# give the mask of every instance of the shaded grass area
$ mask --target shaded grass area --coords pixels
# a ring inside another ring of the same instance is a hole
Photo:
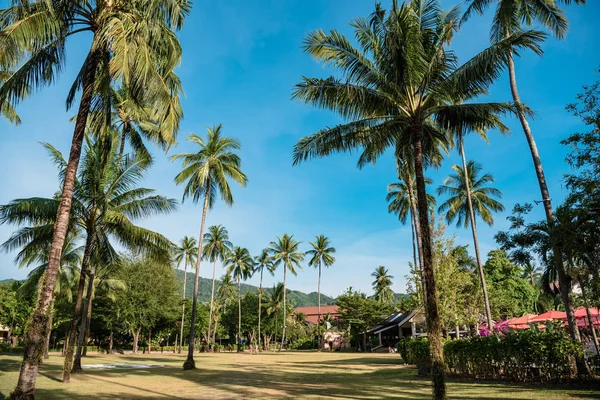
[[[430,381],[418,377],[413,367],[403,365],[398,355],[381,354],[294,352],[290,353],[265,353],[258,355],[228,353],[196,355],[197,371],[182,371],[184,355],[91,355],[83,359],[85,364],[135,363],[164,364],[164,368],[90,370],[73,376],[71,383],[67,385],[60,383],[63,357],[54,354],[42,367],[37,382],[37,399],[59,399],[222,399],[245,398],[283,398],[384,399],[430,399]],[[600,388],[557,385],[512,385],[495,382],[451,381],[449,385],[450,398],[457,399],[584,399],[600,398]],[[0,399],[4,399],[15,386],[22,357],[16,355],[0,355]]]

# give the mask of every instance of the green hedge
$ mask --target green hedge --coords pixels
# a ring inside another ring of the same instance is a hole
[[[561,381],[573,377],[575,372],[574,357],[583,354],[583,346],[567,338],[565,334],[559,330],[538,331],[532,329],[518,332],[509,332],[501,336],[475,337],[469,339],[449,341],[444,344],[444,355],[448,374],[461,377],[497,380],[507,380],[523,382],[532,381],[540,382]],[[404,340],[398,346],[398,350],[401,356],[407,363],[416,365],[420,375],[429,375],[430,365],[428,350],[428,342],[424,340]]]

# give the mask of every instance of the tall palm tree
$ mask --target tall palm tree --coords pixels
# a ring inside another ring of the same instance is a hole
[[[320,290],[321,274],[322,265],[329,267],[333,265],[335,261],[335,257],[333,255],[337,250],[333,247],[332,247],[329,239],[323,235],[317,236],[316,237],[314,242],[309,242],[312,248],[305,253],[311,257],[307,265],[318,268],[318,315],[317,330],[319,345],[320,348],[321,344],[321,336],[320,332],[321,316],[321,292]]]
[[[463,166],[456,164],[451,167],[454,173],[446,178],[443,185],[438,187],[437,194],[450,196],[438,209],[438,213],[445,213],[445,219],[449,225],[456,220],[456,225],[466,227],[470,225],[472,232],[477,265],[483,296],[487,324],[490,330],[494,323],[491,314],[490,306],[483,266],[480,255],[476,224],[476,216],[479,215],[488,225],[492,226],[494,221],[492,212],[504,212],[504,206],[493,197],[502,198],[501,190],[488,186],[495,180],[491,174],[479,175],[482,169],[481,165],[471,161],[467,163],[464,154],[464,148],[461,134],[461,151],[463,162]]]
[[[183,261],[184,267],[184,275],[182,295],[182,314],[180,330],[179,347],[178,352],[181,353],[183,338],[183,330],[185,318],[185,305],[187,281],[187,270],[188,266],[192,267],[197,260],[198,254],[198,249],[196,239],[188,236],[184,236],[179,245],[175,250],[175,264],[179,267]]]
[[[77,357],[73,365],[75,339],[81,316],[86,319],[82,312],[83,296],[88,276],[93,285],[93,268],[88,268],[92,262],[103,264],[109,264],[118,260],[119,255],[111,242],[117,240],[120,245],[129,250],[148,254],[156,259],[168,261],[172,243],[164,236],[133,224],[138,219],[162,213],[168,213],[176,209],[176,201],[154,194],[154,190],[137,187],[147,170],[136,160],[129,157],[119,158],[117,152],[117,142],[110,137],[95,142],[87,137],[82,166],[74,183],[75,190],[72,199],[72,215],[70,224],[85,233],[85,244],[77,293],[65,359],[63,382],[69,382],[71,369],[80,370],[81,345],[77,350]],[[45,240],[53,241],[55,218],[61,202],[56,198],[31,198],[13,200],[9,205],[0,206],[0,223],[30,224],[37,225],[39,230],[45,234]],[[51,145],[44,144],[59,169],[59,177],[65,177],[67,163],[61,153]],[[31,230],[19,230],[7,242],[7,246],[17,246],[31,234]]]
[[[431,149],[448,143],[447,133],[461,129],[482,130],[496,128],[500,122],[498,115],[513,111],[514,106],[504,103],[476,103],[456,104],[456,99],[465,99],[486,91],[504,67],[509,51],[529,48],[539,53],[541,49],[538,43],[545,35],[536,31],[522,31],[511,34],[476,55],[462,66],[449,46],[457,29],[460,16],[458,6],[443,12],[437,0],[410,0],[400,5],[394,0],[388,13],[379,4],[369,18],[358,19],[352,24],[359,47],[355,48],[347,38],[334,30],[328,34],[321,30],[310,33],[305,41],[305,50],[321,63],[331,66],[342,74],[340,78],[306,78],[296,86],[293,97],[310,104],[336,112],[347,121],[339,126],[324,129],[299,141],[294,150],[294,160],[296,164],[310,158],[358,148],[372,148],[381,153],[386,147],[394,146],[398,157],[414,168],[417,196],[416,200],[422,248],[423,280],[427,287],[426,310],[435,398],[446,399],[443,352],[441,336],[442,328],[439,314],[432,256],[432,245],[424,170],[427,165],[432,165]]]
[[[67,109],[73,104],[77,92],[81,91],[70,154],[66,168],[47,271],[26,336],[25,355],[16,389],[11,396],[15,399],[32,398],[35,394],[35,382],[39,366],[38,354],[42,353],[49,307],[52,302],[61,255],[68,228],[77,171],[89,113],[94,107],[102,107],[103,99],[107,99],[111,81],[126,81],[137,98],[146,98],[164,112],[159,121],[166,122],[171,118],[171,109],[164,106],[166,100],[178,95],[174,70],[181,58],[181,49],[174,31],[180,29],[191,6],[188,0],[91,1],[69,0],[64,1],[46,0],[14,0],[8,8],[2,10],[2,21],[0,25],[0,69],[13,71],[0,85],[0,105],[7,101],[13,105],[23,98],[23,94],[54,83],[65,68],[68,42],[72,35],[91,37],[91,45],[67,98]],[[171,134],[177,133],[175,125]]]
[[[6,119],[11,123],[18,125],[21,123],[21,119],[13,106],[10,101],[6,100],[0,100],[0,116]],[[0,86],[2,86],[4,80],[10,76],[11,76],[13,72],[0,69]],[[28,93],[24,93],[21,97],[25,97]]]
[[[204,196],[201,225],[199,236],[199,254],[204,254],[202,249],[206,216],[209,210],[214,204],[218,194],[228,207],[232,205],[234,201],[228,179],[232,180],[245,187],[248,178],[241,170],[241,159],[235,152],[241,149],[240,143],[235,139],[221,136],[222,125],[220,124],[212,128],[207,128],[208,137],[206,141],[198,135],[192,134],[186,139],[201,148],[197,153],[183,153],[172,156],[172,160],[182,159],[183,169],[175,178],[176,185],[180,185],[186,183],[183,196],[183,201],[190,196],[195,204]],[[184,364],[184,369],[195,369],[195,364],[193,357],[198,289],[200,274],[201,257],[198,257],[196,267],[188,352],[188,356]]]
[[[536,287],[536,279],[540,277],[543,269],[536,265],[537,264],[533,261],[529,261],[529,262],[522,266],[522,273],[523,271],[522,277],[528,279],[533,287]]]
[[[286,320],[286,294],[287,270],[295,276],[297,275],[296,269],[301,268],[301,263],[304,259],[305,254],[299,250],[299,244],[302,242],[296,241],[292,236],[285,234],[275,241],[270,243],[268,250],[273,262],[274,269],[278,268],[281,264],[284,273],[283,292],[283,324],[281,344],[280,350],[282,349],[285,342]]]
[[[277,341],[277,331],[279,310],[282,308],[283,301],[285,289],[283,283],[280,282],[272,287],[271,294],[267,297],[265,307],[266,312],[269,316],[274,314],[275,325],[274,323],[275,330],[274,334],[276,343]]]
[[[264,270],[266,269],[271,275],[274,275],[274,270],[272,261],[269,255],[268,249],[263,249],[260,255],[255,258],[254,263],[255,267],[254,268],[253,275],[260,273],[259,290],[258,321],[258,348],[260,348],[261,338],[261,325],[262,307],[262,303],[263,287],[262,286]]]
[[[394,294],[391,288],[393,276],[389,275],[388,269],[383,266],[380,266],[370,275],[376,279],[372,282],[372,286],[375,293],[375,298],[378,302],[383,303],[389,304],[393,303],[394,299]]]
[[[468,6],[462,18],[463,22],[467,20],[474,14],[482,14],[489,8],[495,5],[494,18],[490,33],[492,43],[497,43],[505,38],[523,31],[523,27],[538,24],[544,27],[559,39],[564,39],[568,29],[568,23],[563,10],[559,8],[560,4],[571,5],[569,4],[585,5],[587,0],[546,0],[542,2],[535,0],[500,0],[493,2],[486,0],[468,0]],[[513,53],[517,54],[511,49],[507,55],[507,60],[511,93],[516,107],[516,111],[530,150],[535,169],[547,221],[550,226],[554,225],[556,221],[541,159],[532,131],[527,119],[526,107],[523,105],[518,91]],[[553,240],[556,267],[571,337],[576,341],[580,341],[579,331],[572,307],[572,280],[565,270],[560,247],[557,240]],[[579,374],[587,374],[587,368],[584,361],[581,357],[577,357],[577,368]]]
[[[240,352],[240,342],[242,333],[241,330],[241,280],[245,280],[251,277],[254,266],[254,262],[247,249],[236,246],[231,251],[226,259],[227,275],[231,275],[237,282],[238,286],[238,318],[237,345],[237,351]]]
[[[213,308],[216,273],[216,266],[217,260],[223,261],[229,253],[233,246],[229,239],[228,233],[225,227],[221,225],[208,227],[209,232],[204,235],[204,241],[203,254],[204,258],[210,261],[213,261],[213,270],[211,294],[208,331],[208,344],[210,348],[210,338],[211,326],[213,318]]]

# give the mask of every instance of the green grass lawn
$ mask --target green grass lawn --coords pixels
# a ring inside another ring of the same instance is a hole
[[[197,371],[182,371],[183,356],[170,354],[158,355],[130,355],[120,356],[92,355],[84,358],[84,364],[133,363],[164,364],[162,368],[130,370],[126,369],[92,370],[74,376],[70,384],[65,385],[60,382],[63,358],[54,354],[41,368],[37,381],[37,398],[45,400],[60,399],[215,399],[242,398],[295,398],[380,399],[389,398],[412,399],[430,399],[430,381],[418,377],[414,368],[403,365],[398,355],[381,354],[293,352],[280,354],[268,353],[257,355],[229,353],[196,355]],[[450,381],[448,388],[452,399],[585,399],[600,398],[600,389],[553,385],[510,385],[501,383]],[[0,399],[5,398],[17,382],[21,356],[0,355]]]

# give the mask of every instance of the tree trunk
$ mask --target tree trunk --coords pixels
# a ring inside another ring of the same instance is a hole
[[[286,324],[286,277],[287,267],[284,263],[283,268],[284,266],[284,282],[283,303],[283,323],[282,334],[280,350],[280,352],[283,348],[285,340]]]
[[[149,328],[148,331],[148,354],[152,353],[151,352],[151,328]]]
[[[318,343],[319,351],[321,348],[321,335],[320,331],[321,315],[321,299],[320,294],[321,294],[320,290],[321,272],[321,260],[319,260],[318,270],[318,319],[317,323]]]
[[[198,255],[196,265],[192,311],[190,324],[190,328],[188,352],[187,358],[183,366],[184,370],[195,369],[195,362],[193,357],[195,334],[195,324],[197,309],[197,303],[199,284],[201,261],[202,257],[203,237],[204,233],[206,216],[208,209],[210,194],[210,185],[209,185],[206,192],[202,215],[202,219],[198,244]]]
[[[405,177],[399,177],[406,182],[409,194],[410,201],[411,215],[414,221],[415,233],[417,241],[417,250],[419,263],[418,268],[421,275],[421,282],[424,302],[426,302],[427,294],[427,284],[423,276],[423,241],[420,224],[418,222],[419,214],[417,208],[417,200],[413,188],[414,186],[411,171],[407,169]],[[425,313],[427,308],[428,307],[424,307]]]
[[[412,236],[413,258],[414,265],[415,273],[414,271],[415,283],[415,288],[417,296],[417,304],[419,305],[421,304],[420,295],[419,283],[420,269],[417,258],[416,242],[415,231],[415,225],[414,216],[411,211],[411,230]]]
[[[63,383],[70,383],[70,375],[73,369],[73,361],[79,322],[82,313],[83,297],[85,286],[86,273],[88,273],[87,268],[90,258],[91,248],[93,240],[93,227],[89,224],[87,231],[86,242],[82,262],[77,294],[74,311],[68,338],[63,369]]]
[[[212,285],[211,294],[210,307],[209,318],[208,333],[207,337],[209,349],[211,348],[211,337],[210,339],[211,328],[213,316],[214,291],[216,275],[216,257],[215,257],[213,269]]]
[[[237,342],[237,351],[239,354],[240,350],[241,332],[241,283],[239,275],[238,278],[238,321]]]
[[[46,276],[42,283],[35,310],[31,316],[25,336],[24,357],[17,385],[10,397],[14,399],[30,399],[35,397],[35,384],[39,366],[43,358],[45,338],[47,333],[48,311],[54,296],[55,287],[64,243],[68,229],[73,195],[74,183],[81,153],[82,144],[94,89],[95,71],[95,57],[94,53],[88,53],[82,84],[83,90],[75,125],[69,157],[66,169],[60,202],[55,223]]]
[[[54,310],[53,308],[54,304],[54,300],[53,298],[49,307],[48,325],[48,329],[45,341],[45,346],[44,359],[49,359],[49,348],[52,329],[53,318]],[[9,336],[10,338],[10,334],[9,332]]]
[[[138,327],[137,330],[133,331],[132,329],[133,341],[133,348],[132,350],[134,354],[138,354],[139,352],[139,348],[138,346],[139,342],[139,338],[141,330],[141,327]]]
[[[512,53],[509,53],[508,61],[508,65],[510,85],[513,100],[517,108],[517,114],[528,143],[532,157],[539,185],[547,221],[550,228],[555,265],[558,275],[560,286],[560,290],[565,308],[571,339],[577,342],[581,341],[572,305],[572,296],[571,279],[567,274],[563,264],[563,259],[562,250],[552,230],[555,224],[555,219],[552,208],[551,199],[547,185],[544,172],[536,143],[526,117],[525,111],[520,98],[517,87],[515,67]],[[590,372],[582,355],[576,358],[577,372],[579,376],[590,375]]]
[[[183,294],[182,315],[180,331],[179,344],[179,354],[180,354],[182,350],[183,332],[184,327],[185,311],[186,288],[187,278],[187,265],[188,267],[187,259],[187,255],[184,260],[184,273]]]
[[[108,354],[113,354],[113,330],[111,327],[110,332],[109,341],[109,345]]]
[[[127,126],[127,122],[124,122],[121,135],[120,141],[119,156],[119,160],[123,157],[125,146],[126,138]]]
[[[277,350],[277,346],[278,342],[277,339],[278,321],[278,310],[276,310],[275,315],[275,321],[274,338],[275,345],[274,346],[274,350]]]
[[[259,297],[258,318],[258,334],[257,339],[258,341],[257,346],[258,344],[258,349],[260,349],[261,339],[261,325],[262,303],[262,282],[263,278],[264,266],[260,268],[262,269],[261,270],[259,288]]]
[[[591,331],[592,337],[596,352],[596,354],[600,355],[600,352],[598,340],[595,328],[593,322],[591,314],[589,309],[589,305],[587,289],[584,284],[582,279],[580,279],[580,285],[582,293],[582,297],[584,301],[584,304],[588,321],[588,325]]]
[[[445,369],[443,353],[442,328],[439,313],[437,291],[435,281],[435,268],[433,264],[431,229],[429,222],[425,180],[424,173],[422,147],[422,135],[421,126],[415,126],[412,133],[415,158],[415,168],[417,195],[418,212],[423,249],[422,250],[423,278],[428,292],[425,300],[426,318],[432,368],[433,394],[435,399],[440,400],[447,399],[445,380]]]
[[[463,134],[459,135],[459,144],[463,167],[465,184],[466,186],[466,192],[472,231],[476,259],[478,270],[483,296],[488,329],[493,335],[494,331],[493,329],[494,323],[492,318],[487,288],[483,266],[480,255],[478,239],[477,235],[475,214],[474,213],[471,192],[464,147]]]
[[[216,342],[216,336],[218,325],[218,319],[215,319],[214,324],[214,326],[212,338],[212,343],[215,344]]]
[[[86,304],[84,306],[78,338],[77,347],[75,358],[73,363],[72,372],[75,373],[82,371],[81,363],[82,351],[83,347],[85,344],[86,335],[88,320],[88,311],[91,306],[94,280],[95,276],[95,269],[93,266],[89,271],[88,285],[87,290]]]
[[[88,344],[90,340],[91,332],[91,320],[92,314],[93,296],[89,301],[89,302],[87,310],[87,320],[86,327],[85,338],[82,351],[82,356],[85,357],[87,356],[87,352]]]

